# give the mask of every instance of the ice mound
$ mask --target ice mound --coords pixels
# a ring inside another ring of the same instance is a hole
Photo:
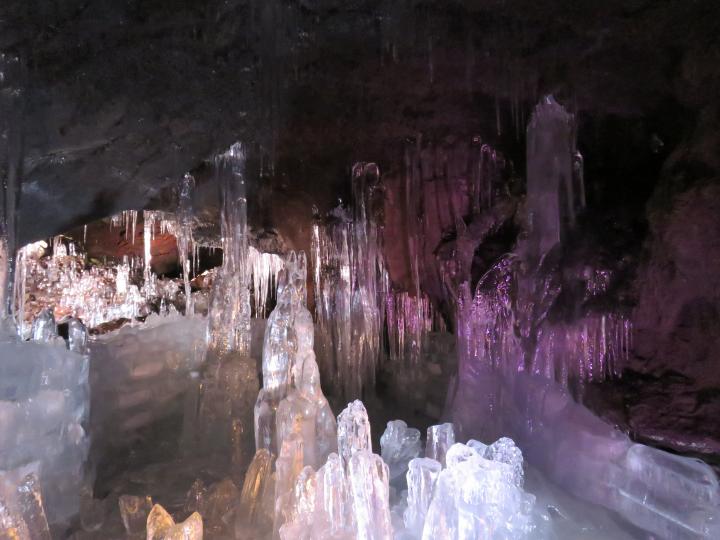
[[[65,524],[78,511],[89,442],[85,431],[89,408],[88,371],[88,358],[55,343],[54,335],[50,343],[12,342],[0,343],[0,446],[0,481],[17,485],[27,483],[29,472],[11,482],[12,470],[17,471],[31,463],[36,462],[32,475],[32,489],[41,492],[49,524]],[[12,502],[7,508],[14,512]],[[29,487],[22,492],[27,495]],[[5,490],[2,498],[7,499]]]
[[[627,521],[662,538],[681,539],[720,538],[720,494],[717,477],[710,466],[698,460],[674,455],[643,445],[633,443],[628,437],[572,399],[568,392],[555,382],[525,373],[517,373],[509,379],[496,372],[484,371],[475,377],[461,380],[451,408],[453,420],[464,435],[482,434],[484,439],[506,432],[523,448],[527,462],[568,492],[582,499],[615,511]],[[485,454],[510,464],[515,480],[522,481],[521,469],[516,466],[515,450],[499,441],[485,450]],[[478,414],[492,409],[493,414]]]
[[[192,373],[198,371],[202,365],[206,348],[206,319],[198,316],[186,317],[176,314],[163,317],[152,315],[142,326],[125,326],[117,331],[101,336],[91,343],[91,376],[93,388],[93,404],[92,427],[94,437],[104,444],[125,444],[134,431],[141,427],[152,423],[174,412],[183,402],[182,397],[193,385]]]

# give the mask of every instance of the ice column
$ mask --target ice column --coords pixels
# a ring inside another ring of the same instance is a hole
[[[247,357],[250,351],[250,322],[251,314],[249,280],[247,259],[248,251],[247,208],[245,170],[245,153],[241,143],[235,143],[227,152],[216,157],[215,164],[220,191],[221,211],[221,229],[223,253],[223,262],[214,287],[209,316],[209,335],[210,347],[221,355],[233,350]]]
[[[576,158],[575,135],[575,117],[567,111],[549,94],[536,106],[527,129],[527,198],[530,226],[530,232],[527,249],[527,259],[532,264],[537,264],[543,256],[555,245],[561,242],[566,231],[575,224],[577,212],[584,204],[584,187],[582,187],[581,161]]]

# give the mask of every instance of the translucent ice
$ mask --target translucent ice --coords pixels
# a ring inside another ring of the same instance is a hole
[[[368,449],[357,449],[349,459],[348,476],[352,498],[352,504],[357,530],[357,538],[361,540],[389,540],[393,538],[393,531],[391,520],[389,502],[389,476],[388,467],[378,455],[374,454]]]
[[[524,483],[523,460],[522,452],[515,444],[513,440],[506,437],[502,437],[488,447],[485,451],[484,458],[505,463],[511,467],[513,472],[513,482],[518,488],[522,488]]]
[[[58,336],[57,331],[57,327],[53,313],[50,308],[46,308],[36,317],[32,324],[31,335],[33,341],[48,343],[54,342]]]
[[[431,499],[437,477],[442,467],[440,463],[433,459],[427,458],[415,458],[410,461],[407,476],[408,493],[407,498],[407,508],[404,514],[404,525],[414,536],[419,537],[422,533],[426,515]]]
[[[38,468],[34,473],[43,495],[46,516],[50,525],[66,523],[79,509],[84,467],[89,444],[83,425],[86,425],[89,411],[88,372],[88,358],[59,346],[15,341],[0,344],[0,450],[0,471],[9,471],[33,462],[38,462]]]
[[[454,426],[450,423],[443,424],[430,426],[427,430],[427,439],[426,443],[425,456],[436,460],[445,465],[445,454],[455,441]]]
[[[243,485],[240,500],[240,513],[249,523],[255,523],[262,518],[262,498],[270,483],[270,479],[274,462],[274,458],[267,449],[261,447],[256,453],[247,471]]]
[[[241,143],[235,143],[228,151],[216,157],[215,166],[220,191],[221,207],[221,232],[223,244],[223,263],[214,283],[210,308],[208,332],[210,347],[220,355],[234,350],[245,356],[249,355],[251,329],[250,278],[248,260],[248,248],[247,205],[245,171],[245,152]]]
[[[532,513],[535,498],[531,495],[527,494],[509,481],[504,471],[508,465],[480,458],[462,461],[440,472],[426,518],[422,536],[424,540],[438,539],[513,538],[527,538],[534,528]]]
[[[338,416],[337,430],[338,444],[338,453],[342,460],[345,467],[347,467],[352,455],[361,450],[372,452],[371,431],[367,412],[362,402],[357,399],[349,404]]]
[[[328,456],[327,462],[317,471],[317,483],[318,489],[317,504],[327,518],[327,527],[331,538],[350,532],[353,526],[353,516],[349,488],[342,461],[337,454],[333,453]]]
[[[387,423],[386,429],[380,439],[381,455],[384,461],[388,464],[391,481],[396,478],[402,475],[407,471],[410,460],[419,456],[421,451],[420,433],[418,429],[408,428],[406,423],[401,420],[392,420]]]

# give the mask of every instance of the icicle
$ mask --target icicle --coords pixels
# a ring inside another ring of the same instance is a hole
[[[190,174],[186,174],[181,180],[179,188],[176,235],[178,250],[178,256],[182,269],[183,280],[185,296],[185,315],[192,315],[194,312],[194,307],[190,282],[191,266],[190,259],[192,252],[193,201],[192,200],[195,187],[195,180]]]

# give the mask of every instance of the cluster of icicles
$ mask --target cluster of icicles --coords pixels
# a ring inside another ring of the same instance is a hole
[[[372,215],[372,200],[379,181],[379,169],[374,163],[357,163],[352,172],[353,202],[352,211],[339,207],[334,210],[327,223],[313,225],[311,260],[313,268],[317,330],[317,350],[323,379],[347,399],[361,396],[366,389],[373,387],[375,374],[383,358],[387,357],[394,362],[406,362],[409,367],[417,367],[422,351],[422,345],[430,331],[438,329],[438,319],[427,297],[418,291],[414,294],[392,290],[384,259],[381,230]],[[387,332],[388,344],[383,338]]]
[[[151,245],[157,234],[171,234],[176,236],[183,276],[187,315],[194,312],[189,276],[198,274],[200,245],[193,241],[186,228],[179,226],[174,214],[158,211],[143,211],[144,258],[124,256],[121,263],[101,265],[88,263],[86,254],[73,242],[66,243],[60,235],[52,240],[52,256],[44,256],[47,246],[46,242],[35,242],[20,249],[17,260],[16,305],[19,332],[27,339],[31,322],[44,307],[51,307],[58,322],[69,317],[81,318],[88,328],[95,328],[105,323],[121,319],[133,319],[148,315],[152,310],[151,304],[155,303],[170,311],[174,310],[173,303],[178,293],[178,287],[174,280],[158,278],[151,268]],[[252,246],[248,248],[247,264],[252,283],[255,315],[262,318],[266,311],[267,302],[273,298],[278,274],[283,266],[283,259],[276,254],[260,252]],[[112,217],[110,227],[123,226],[128,230],[134,230],[138,212],[128,211]]]
[[[258,394],[254,416],[256,453],[247,471],[239,499],[228,505],[232,488],[223,502],[226,514],[221,516],[205,498],[219,499],[220,486],[211,494],[196,487],[188,494],[189,508],[206,509],[208,531],[219,517],[225,530],[230,527],[235,538],[326,539],[437,539],[476,538],[497,533],[506,538],[526,538],[534,529],[532,513],[535,498],[523,491],[523,453],[506,437],[489,446],[474,440],[456,444],[452,423],[430,426],[423,458],[420,432],[399,420],[391,421],[381,439],[382,456],[373,453],[368,415],[362,401],[353,401],[335,418],[321,389],[318,368],[313,350],[314,328],[311,315],[305,306],[306,261],[303,253],[290,255],[280,278],[277,305],[267,321],[263,351],[263,387]],[[194,512],[184,523],[176,524],[160,505],[154,505],[147,518],[147,539],[163,540],[181,532],[190,540],[202,539],[204,516]]]

